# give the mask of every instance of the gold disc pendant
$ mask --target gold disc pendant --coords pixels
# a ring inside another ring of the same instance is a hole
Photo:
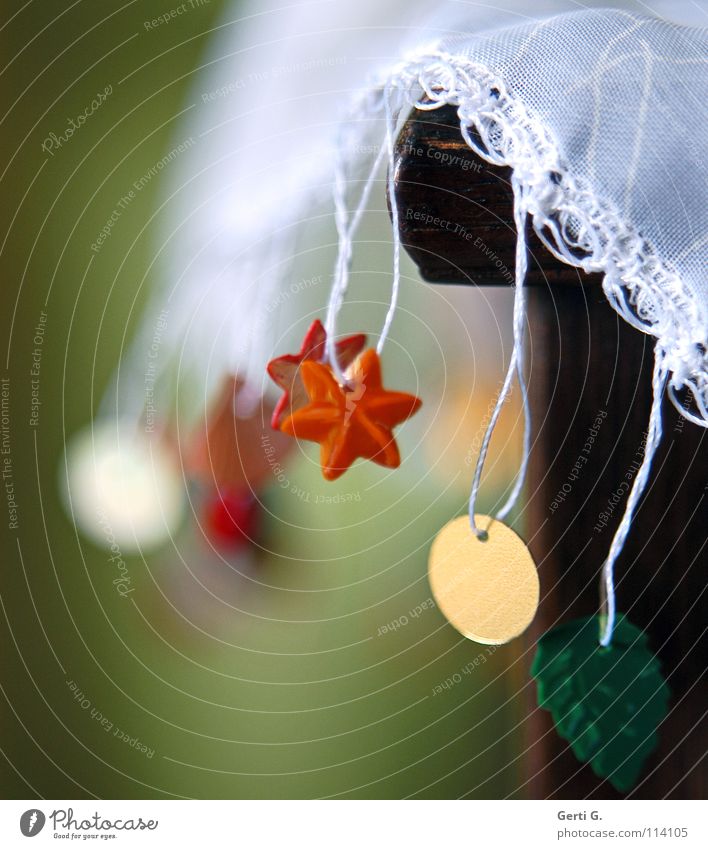
[[[521,634],[534,618],[539,603],[539,582],[536,567],[527,547],[516,533],[500,521],[485,515],[475,515],[477,527],[487,533],[484,541],[474,535],[467,516],[457,518],[445,525],[433,541],[428,564],[429,582],[437,605],[450,624],[467,638],[483,644],[498,645],[508,642]]]

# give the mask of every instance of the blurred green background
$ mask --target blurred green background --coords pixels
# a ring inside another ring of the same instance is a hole
[[[419,450],[391,477],[368,464],[358,464],[339,489],[364,495],[352,503],[320,505],[313,521],[309,504],[275,486],[266,492],[265,546],[248,569],[231,568],[210,549],[188,518],[175,541],[148,558],[130,557],[128,565],[136,590],[129,603],[115,592],[107,552],[78,534],[64,511],[57,486],[64,440],[91,419],[146,297],[139,287],[155,254],[163,175],[140,192],[90,265],[92,241],[128,188],[172,147],[193,71],[202,59],[223,5],[213,0],[148,32],[142,22],[165,12],[165,3],[32,3],[28,9],[2,4],[2,169],[3,376],[9,379],[7,430],[3,429],[6,495],[13,486],[18,526],[3,512],[2,649],[2,791],[5,798],[262,797],[501,797],[521,793],[522,662],[513,647],[490,652],[459,637],[430,603],[425,570],[430,538],[445,521],[465,510],[463,490],[426,477],[426,459]],[[113,93],[69,141],[48,156],[41,143],[110,84]],[[313,463],[296,459],[290,473],[304,492],[330,494]],[[44,323],[38,376],[31,376],[36,325]],[[41,403],[36,423],[30,424],[33,387]],[[434,696],[435,687],[456,674],[460,682]],[[401,439],[411,451],[415,428]]]

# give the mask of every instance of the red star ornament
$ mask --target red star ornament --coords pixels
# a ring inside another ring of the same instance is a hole
[[[279,432],[272,433],[266,424],[273,414],[273,407],[266,399],[260,398],[248,415],[236,415],[247,388],[244,380],[234,375],[227,375],[205,417],[201,419],[190,435],[184,454],[184,461],[187,472],[209,488],[215,487],[220,490],[256,489],[275,479],[280,465],[293,446],[291,440]]]
[[[410,394],[385,390],[382,385],[380,361],[375,349],[368,349],[354,362],[347,376],[351,386],[341,387],[329,367],[319,362],[304,361],[300,369],[305,390],[310,402],[284,419],[280,429],[285,433],[302,439],[320,443],[322,472],[326,480],[335,480],[345,472],[357,458],[369,459],[385,467],[394,468],[400,466],[400,455],[391,429],[415,413],[421,405],[421,400]]]
[[[315,319],[308,330],[298,354],[281,356],[270,361],[267,367],[268,374],[280,388],[284,391],[273,412],[271,425],[275,430],[280,429],[284,418],[307,404],[308,398],[301,375],[300,365],[306,361],[320,361],[324,354],[326,339],[326,331],[320,320]],[[355,334],[336,343],[337,358],[341,369],[346,369],[362,351],[366,342],[366,334]]]

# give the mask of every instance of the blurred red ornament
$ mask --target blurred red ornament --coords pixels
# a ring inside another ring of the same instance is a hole
[[[258,529],[260,513],[258,502],[249,490],[223,490],[213,494],[208,498],[204,507],[203,520],[208,535],[217,545],[227,548],[240,548],[252,542]]]
[[[316,319],[311,325],[306,334],[298,354],[281,356],[270,361],[267,367],[268,374],[280,388],[284,391],[274,410],[271,422],[272,429],[279,429],[285,416],[290,415],[307,404],[309,399],[302,380],[300,365],[305,361],[319,362],[324,357],[326,340],[326,331],[320,320]],[[350,365],[363,349],[366,343],[366,334],[356,334],[338,341],[335,346],[337,358],[340,368],[344,370]]]
[[[279,432],[273,432],[269,424],[274,406],[264,398],[251,396],[251,389],[238,377],[228,376],[200,427],[193,433],[185,453],[185,465],[187,472],[209,488],[224,491],[254,490],[266,484],[280,473],[280,462],[292,448],[292,441]]]

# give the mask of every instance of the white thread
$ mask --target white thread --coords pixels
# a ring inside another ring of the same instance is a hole
[[[347,379],[339,365],[336,354],[336,318],[342,306],[348,283],[352,252],[353,237],[364,213],[370,193],[386,149],[382,146],[370,170],[361,193],[353,216],[350,222],[346,199],[346,177],[341,156],[338,156],[335,166],[335,182],[333,194],[335,209],[335,217],[339,239],[338,254],[335,266],[335,276],[328,304],[325,325],[326,332],[325,357],[340,384],[346,385]]]
[[[650,474],[652,462],[662,437],[662,427],[661,406],[667,378],[667,373],[663,351],[655,351],[655,363],[652,383],[653,397],[643,461],[631,489],[623,517],[612,541],[609,552],[602,571],[602,580],[604,584],[604,604],[606,619],[604,630],[600,640],[601,646],[609,646],[611,642],[616,618],[616,607],[614,583],[614,565],[623,547],[631,526],[637,505],[646,487]]]
[[[516,372],[523,400],[524,426],[524,437],[521,463],[512,491],[506,503],[496,515],[498,519],[502,520],[515,505],[523,486],[530,453],[530,411],[524,373],[524,339],[526,308],[526,296],[524,283],[527,270],[526,217],[526,191],[518,177],[512,175],[512,184],[514,199],[514,217],[517,233],[515,268],[515,288],[513,326],[514,345],[508,369],[483,439],[476,465],[469,500],[469,515],[472,531],[479,537],[483,537],[485,532],[478,529],[475,520],[475,506],[480,486],[482,473],[493,431],[509,392],[514,373]]]
[[[385,320],[376,349],[378,354],[381,354],[393,320],[396,308],[400,286],[400,252],[401,244],[399,228],[399,215],[397,205],[395,201],[395,157],[394,148],[397,123],[397,116],[392,109],[391,103],[392,95],[392,87],[389,83],[385,90],[384,96],[386,123],[386,140],[389,160],[388,164],[387,185],[388,195],[391,212],[393,236],[393,276],[390,301]]]
[[[341,161],[338,157],[335,168],[333,197],[335,206],[335,217],[339,243],[334,278],[329,300],[325,324],[326,334],[325,353],[330,365],[341,384],[345,379],[337,361],[335,340],[336,326],[336,317],[342,304],[348,281],[348,268],[351,255],[351,248],[349,243],[347,223],[348,213],[346,206],[346,182]]]
[[[341,385],[346,385],[347,380],[336,359],[336,318],[342,306],[348,284],[353,246],[353,238],[363,215],[371,190],[385,153],[388,153],[387,189],[391,212],[393,236],[393,265],[391,295],[384,323],[376,348],[377,354],[381,354],[389,333],[395,314],[400,288],[401,242],[399,228],[399,215],[395,199],[395,140],[400,110],[392,107],[394,87],[391,82],[384,88],[383,97],[385,120],[385,144],[381,146],[368,175],[350,223],[346,201],[346,178],[342,160],[339,156],[335,167],[335,182],[334,191],[335,217],[339,239],[338,255],[335,267],[335,278],[329,298],[325,327],[327,336],[325,350],[326,358]]]
[[[516,281],[517,289],[514,302],[514,323],[513,334],[516,353],[516,363],[517,379],[522,397],[524,428],[521,462],[514,486],[505,505],[495,515],[499,520],[503,520],[516,503],[523,487],[530,457],[531,437],[531,414],[524,371],[525,359],[525,348],[524,344],[526,309],[526,294],[524,284],[527,271],[527,248],[525,232],[526,224],[526,191],[516,178],[512,176],[512,185],[514,192],[514,218],[517,231],[516,254]]]

